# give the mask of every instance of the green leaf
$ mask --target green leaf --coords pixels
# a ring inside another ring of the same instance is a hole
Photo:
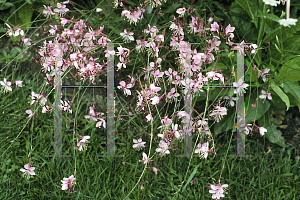
[[[114,32],[118,35],[120,36],[120,33],[123,31],[121,31],[118,29],[117,29],[114,27],[110,25],[107,25],[107,28],[109,28],[113,30],[113,32]]]
[[[119,22],[124,20],[124,18],[120,17],[114,17],[114,22]]]
[[[281,90],[279,86],[278,86],[273,82],[271,82],[271,87],[274,91],[285,103],[287,107],[287,111],[288,110],[290,106],[290,102],[288,96]]]
[[[257,32],[259,31],[257,27],[256,18],[249,18],[248,14],[243,9],[238,3],[234,2],[233,2],[230,7],[229,13],[232,20],[232,22],[231,26],[235,27],[239,27],[238,29],[234,29],[238,36],[239,35],[243,36],[244,39],[250,41],[250,40],[253,41],[257,40]],[[241,4],[245,3],[240,1]],[[236,58],[236,52],[234,55],[235,55]],[[253,20],[253,22],[250,21]]]
[[[55,7],[58,5],[56,4],[57,2],[54,3],[54,1],[44,0],[39,0],[41,3],[47,5],[49,2],[50,6]],[[44,8],[44,7],[43,6],[43,8]]]
[[[18,16],[21,20],[24,25],[23,26],[25,25],[27,29],[28,30],[31,24],[30,24],[33,13],[33,9],[30,8],[29,4],[27,4],[25,5],[18,10],[17,13]]]
[[[132,5],[130,6],[135,6],[136,8],[137,4],[135,2],[128,0],[126,0],[126,3]]]
[[[299,64],[300,60],[300,57],[296,57],[296,58],[290,60],[284,63],[280,70],[278,76],[274,79],[277,80],[285,80],[296,81],[300,81],[300,68]]]
[[[252,20],[253,21],[250,21],[254,23],[256,28],[257,28],[258,22],[258,20],[256,16],[257,16],[257,7],[258,9],[257,1],[249,0],[236,0],[236,1],[239,5],[240,6],[246,11]]]
[[[4,50],[2,50],[2,52],[4,56],[4,57],[8,57],[7,52]]]
[[[218,62],[216,65],[217,69],[220,70],[224,70],[228,68],[225,64]]]
[[[209,96],[208,100],[211,101],[217,100],[223,98],[224,96],[228,96],[228,91],[230,91],[226,88],[227,89],[223,88],[218,88],[214,87],[216,88],[210,88],[209,92]]]
[[[233,129],[234,132],[236,130],[235,126],[235,122],[236,108],[234,107],[231,108],[227,110],[227,115],[224,115],[222,119],[219,122],[219,123],[214,124],[214,134],[217,135],[220,133],[226,132],[232,129]]]
[[[181,6],[181,4],[174,4],[172,5],[165,10],[164,13],[174,13],[177,9],[177,8]]]
[[[257,82],[258,80],[258,71],[253,69],[253,67],[248,67],[248,69],[245,74],[245,82]]]
[[[293,176],[293,173],[287,173],[285,174],[279,174],[279,176]]]
[[[13,6],[13,4],[8,2],[7,1],[4,5],[5,10],[6,9],[12,6]]]
[[[281,19],[279,17],[273,14],[267,14],[263,15],[266,16],[264,17],[273,21],[277,22]]]
[[[27,139],[26,141],[26,150],[29,151],[30,151],[30,143]]]
[[[254,121],[260,120],[261,117],[269,110],[270,106],[270,104],[268,100],[263,101],[265,100],[258,98],[256,91],[251,94],[250,102],[249,99],[249,95],[246,99],[245,97],[245,107],[246,105],[245,112],[245,123],[248,124]],[[252,104],[254,104],[255,102],[256,107],[253,111]],[[261,93],[257,94],[260,95],[260,94]]]
[[[298,35],[294,35],[296,36],[286,38],[283,40],[283,44],[284,50],[288,51],[287,52],[291,51],[295,51],[299,50],[300,46],[299,48],[300,44],[300,36]]]
[[[187,186],[191,181],[195,175],[200,164],[200,162],[194,169],[190,176],[189,177],[187,181],[182,190],[183,193],[184,191]]]
[[[284,29],[290,33],[294,33],[300,30],[300,17],[298,18],[297,19],[296,25],[292,25],[289,27],[284,27],[286,28]]]
[[[283,137],[280,135],[282,134],[280,130],[277,130],[278,124],[278,123],[273,117],[272,119],[271,110],[269,110],[267,114],[261,119],[263,120],[259,120],[258,123],[260,127],[263,127],[267,129],[267,132],[264,133],[264,135],[270,142],[281,146],[282,147],[286,147],[285,141]]]
[[[283,84],[283,88],[285,93],[290,93],[296,100],[298,104],[299,109],[300,111],[300,87],[298,82],[288,81],[289,80],[284,80],[280,82]]]

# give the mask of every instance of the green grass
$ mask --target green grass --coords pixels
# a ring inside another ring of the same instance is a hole
[[[106,131],[95,127],[95,122],[89,123],[83,117],[89,113],[88,96],[80,102],[75,103],[73,107],[73,115],[63,113],[63,141],[62,154],[73,156],[51,158],[44,155],[54,155],[53,143],[54,123],[53,115],[43,114],[40,107],[36,121],[32,120],[26,125],[28,119],[25,110],[35,108],[28,103],[32,91],[40,94],[44,80],[39,78],[39,72],[33,75],[27,74],[24,78],[21,74],[22,70],[18,70],[12,74],[6,72],[1,75],[1,81],[5,76],[10,82],[12,77],[16,80],[24,80],[22,88],[12,86],[13,91],[7,94],[0,94],[0,118],[1,150],[0,199],[123,199],[132,189],[136,184],[144,169],[144,165],[138,162],[142,159],[142,151],[148,154],[150,141],[150,124],[141,120],[139,116],[130,117],[130,122],[125,120],[120,123],[115,140],[116,146],[116,155],[125,155],[118,158],[100,158],[97,156],[106,154]],[[207,160],[192,158],[189,167],[189,158],[174,157],[183,154],[183,143],[179,143],[178,153],[171,151],[171,154],[155,160],[149,164],[159,169],[157,175],[152,171],[146,170],[137,186],[130,195],[128,199],[211,199],[212,194],[209,193],[208,183],[213,184],[213,178],[216,184],[222,173],[221,183],[230,185],[224,199],[300,199],[299,185],[300,169],[299,158],[294,148],[282,148],[259,136],[247,137],[245,147],[247,155],[254,155],[254,158],[228,157],[236,154],[235,138],[237,134],[228,132],[219,135],[215,142],[216,154],[214,158],[210,152]],[[61,191],[61,180],[74,174],[75,167],[77,169],[75,191],[77,191],[74,196],[68,191]],[[74,130],[81,135],[91,135],[87,150],[79,152],[73,149],[77,136],[73,136]],[[31,156],[36,175],[28,180],[22,176],[20,169],[29,162]],[[132,148],[132,139],[142,138],[146,142],[146,149],[138,152]],[[70,128],[66,129],[65,120],[74,118],[77,105],[78,107],[78,121],[77,131],[70,123]],[[172,195],[179,190],[179,185],[184,181],[183,187],[196,167],[196,172],[192,179],[197,178],[193,185],[189,184],[175,195]],[[151,156],[155,152],[158,142],[152,144]],[[47,105],[53,102],[53,90],[48,99]],[[145,181],[144,190],[140,190],[140,185]],[[29,77],[33,77],[30,83],[26,81]],[[50,87],[48,87],[46,94],[50,93]],[[268,154],[268,147],[273,147]],[[154,130],[154,139],[157,134]],[[155,128],[160,124],[154,124]]]

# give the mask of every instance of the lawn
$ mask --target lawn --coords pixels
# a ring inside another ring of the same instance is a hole
[[[158,170],[157,175],[151,170],[144,170],[144,165],[139,162],[142,158],[142,152],[149,152],[149,145],[142,151],[134,150],[132,140],[140,138],[148,144],[150,143],[150,125],[140,125],[144,123],[138,117],[125,125],[125,121],[118,127],[115,139],[116,149],[116,155],[123,155],[123,157],[107,158],[98,157],[106,154],[106,134],[104,129],[95,128],[95,122],[90,123],[85,120],[80,120],[89,110],[80,110],[77,131],[70,122],[69,130],[66,125],[63,126],[63,140],[62,155],[71,155],[71,157],[46,157],[54,154],[53,142],[54,124],[54,118],[42,113],[38,114],[35,122],[32,118],[26,126],[28,116],[25,112],[32,89],[41,88],[42,80],[34,78],[39,76],[35,73],[29,85],[25,85],[21,88],[15,88],[9,95],[1,94],[1,147],[1,199],[124,199],[130,191],[129,199],[208,199],[212,196],[208,192],[209,183],[213,184],[213,179],[217,184],[219,177],[222,183],[228,183],[229,187],[225,199],[299,199],[300,195],[299,190],[299,156],[294,148],[282,148],[271,143],[263,137],[255,135],[247,138],[245,144],[246,155],[255,155],[251,158],[235,157],[228,157],[236,154],[235,138],[237,134],[229,132],[220,134],[215,140],[216,156],[210,154],[207,159],[178,157],[174,156],[183,154],[183,143],[178,142],[178,152],[173,152],[169,155],[156,159],[152,163]],[[82,135],[91,135],[86,151],[76,151],[72,148],[77,137],[72,135],[73,130]],[[73,173],[76,167],[76,176],[75,195],[61,190],[61,181],[64,177],[68,177]],[[28,161],[30,156],[36,175],[28,180],[22,176],[20,170]],[[22,76],[22,70],[16,70],[13,75],[23,80],[28,80],[29,74]],[[63,113],[63,121],[71,117],[70,113]],[[174,195],[178,190],[184,180],[183,187],[178,193]],[[144,190],[139,188],[144,181]],[[192,179],[196,179],[193,184],[189,183]],[[194,142],[197,137],[193,137]]]

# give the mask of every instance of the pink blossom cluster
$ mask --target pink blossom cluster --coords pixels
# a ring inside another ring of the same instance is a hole
[[[216,60],[215,56],[219,49],[221,44],[221,37],[225,38],[227,44],[231,46],[235,28],[228,25],[223,32],[219,24],[210,17],[208,21],[209,27],[204,26],[203,19],[191,17],[192,22],[189,25],[190,30],[195,34],[197,33],[207,41],[200,53],[197,49],[188,52],[187,47],[187,43],[184,39],[185,21],[181,20],[185,12],[190,15],[194,12],[192,9],[178,8],[177,13],[181,15],[176,19],[175,15],[169,27],[173,32],[170,45],[173,50],[179,51],[179,55],[177,63],[179,67],[178,72],[169,68],[168,71],[163,71],[161,64],[162,60],[159,56],[160,49],[165,40],[165,34],[160,34],[156,26],[149,26],[142,31],[151,37],[137,40],[136,51],[140,52],[145,50],[153,57],[157,58],[155,62],[150,62],[149,66],[143,68],[144,78],[150,81],[149,88],[144,81],[144,85],[136,84],[136,85],[145,89],[133,89],[136,79],[129,74],[130,82],[121,81],[118,89],[123,90],[125,95],[131,95],[131,89],[135,90],[138,94],[137,109],[146,115],[146,121],[153,121],[152,116],[144,107],[150,104],[151,109],[163,99],[167,101],[176,99],[180,94],[175,92],[175,87],[171,87],[171,92],[159,94],[161,90],[160,81],[167,76],[169,83],[182,88],[185,96],[189,90],[194,94],[199,91],[202,91],[203,86],[215,81],[224,84],[225,80],[225,75],[220,71],[211,71],[202,76],[202,72],[196,73],[204,67],[212,63]],[[97,58],[92,58],[92,52],[96,50],[100,47],[103,49],[110,40],[103,32],[104,27],[97,27],[95,31],[82,20],[77,21],[60,18],[62,27],[52,26],[49,33],[56,36],[52,41],[45,41],[43,46],[39,52],[39,57],[34,60],[42,65],[46,74],[46,80],[48,85],[53,86],[53,77],[56,73],[55,68],[59,65],[61,75],[70,67],[75,67],[78,72],[77,78],[83,80],[89,79],[90,82],[94,82],[99,73],[105,73],[105,62],[102,66]],[[184,125],[174,124],[166,115],[161,121],[161,125],[158,129],[162,128],[165,134],[158,134],[158,137],[162,138],[156,151],[162,156],[170,153],[170,149],[177,150],[171,143],[174,138],[182,140],[182,136],[187,130],[189,135],[197,131],[206,135],[210,135],[207,118],[194,122],[190,114],[183,111],[178,111],[172,118],[178,117]],[[105,57],[111,55],[115,55],[119,56],[118,70],[126,68],[126,64],[131,63],[129,55],[133,50],[126,49],[120,46],[117,52],[105,50]],[[128,10],[124,9],[121,15],[130,21],[136,23],[143,18],[144,8],[145,4],[141,4],[139,7]],[[53,12],[51,6],[45,7],[44,14],[48,17],[57,13],[61,16],[65,14],[68,10],[64,4],[71,3],[68,1],[61,4],[59,2]],[[222,116],[227,114],[227,107],[221,107],[220,103],[210,112],[209,116],[219,122]],[[44,94],[40,95],[32,92],[32,99],[31,104],[36,103],[43,105],[43,113],[49,111],[52,106],[45,106],[46,100]],[[101,119],[96,125],[97,128],[103,125],[106,129],[105,120],[100,116],[104,113],[94,112],[94,107],[90,107],[90,114],[84,117],[95,120]],[[202,157],[207,158],[209,152],[215,152],[213,147],[210,151],[208,142],[198,145],[194,153],[199,153]],[[211,186],[210,193],[214,193],[213,198],[217,198],[224,197],[222,187],[227,187],[227,184],[219,186]],[[73,175],[68,178],[64,178],[62,188],[64,190],[70,189],[75,182]],[[85,148],[90,136],[78,136],[83,139],[78,143],[76,148],[80,151]],[[125,41],[134,41],[133,31],[125,30],[121,35]],[[239,80],[239,82],[233,85],[237,88],[235,93],[239,93],[248,86]],[[133,147],[139,149],[146,144],[140,139],[135,141]],[[245,48],[253,54],[258,45],[246,45],[243,40]],[[72,114],[71,106],[68,102],[62,103],[62,108]],[[14,36],[24,33],[19,29],[15,31],[10,28],[9,35]],[[141,164],[146,164],[151,161],[144,152]],[[184,72],[186,68],[191,71],[191,79],[185,78]],[[189,52],[191,55],[192,64],[188,65],[185,60]],[[58,52],[56,42],[63,44],[61,53]],[[123,6],[123,0],[117,0],[113,2],[117,5]],[[10,85],[5,80],[2,84],[8,91]],[[162,4],[157,0],[150,1],[154,6]],[[23,38],[23,42],[30,46],[29,41]],[[56,64],[57,56],[60,56],[61,61]],[[157,169],[152,166],[152,170],[157,174]],[[264,78],[267,72],[259,74]],[[61,29],[67,24],[71,25],[67,28]],[[61,55],[69,55],[69,58],[65,58]],[[27,171],[31,171],[34,169],[27,167]],[[34,113],[27,110],[30,116]],[[231,47],[231,51],[239,47]],[[260,131],[264,131],[261,126]]]
[[[90,110],[89,115],[85,115],[85,118],[88,119],[93,119],[94,121],[98,121],[96,125],[96,127],[100,127],[102,124],[105,129],[106,127],[105,117],[101,117],[104,116],[104,113],[99,112],[95,112],[94,109],[94,107],[89,107]],[[99,118],[99,122],[98,120]]]

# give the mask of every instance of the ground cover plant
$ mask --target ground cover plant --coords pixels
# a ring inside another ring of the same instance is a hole
[[[27,22],[16,27],[5,22],[6,37],[22,45],[24,51],[16,48],[9,54],[3,52],[4,66],[1,71],[1,121],[2,159],[1,190],[2,199],[18,198],[33,199],[192,199],[226,198],[231,199],[299,199],[299,158],[296,146],[288,149],[277,127],[281,124],[271,116],[275,109],[283,113],[291,107],[299,104],[297,67],[298,39],[299,23],[294,18],[281,19],[274,14],[274,1],[248,1],[247,7],[240,1],[236,0],[230,7],[230,12],[212,12],[213,5],[223,9],[221,4],[203,1],[199,3],[190,2],[152,1],[137,3],[130,1],[115,1],[114,8],[105,5],[105,1],[90,2],[92,8],[88,9],[75,2],[57,2],[51,6],[46,4],[41,12],[47,17],[39,28],[49,36],[41,41],[31,41],[23,29]],[[106,120],[103,100],[97,103],[95,91],[90,88],[66,89],[62,95],[63,124],[62,153],[71,157],[46,157],[54,154],[54,81],[55,70],[60,66],[63,82],[68,75],[85,85],[98,84],[100,77],[106,73],[106,61],[115,54],[115,98],[119,103],[116,110],[116,154],[123,157],[98,157],[106,154]],[[245,83],[236,77],[235,68],[237,62],[236,51],[240,46],[233,44],[236,30],[241,35],[238,25],[243,20],[248,21],[243,29],[255,26],[258,30],[257,38],[248,38],[252,45],[241,40],[235,42],[245,46]],[[245,117],[243,127],[247,137],[245,151],[254,157],[227,157],[236,154],[235,102],[240,94],[245,93]],[[25,74],[19,64],[31,56],[27,52],[39,42],[41,46],[37,56],[30,58],[36,63],[40,63],[41,71]],[[185,134],[193,135],[193,153],[199,157],[174,157],[183,152]],[[192,92],[193,114],[184,109],[186,98]],[[115,52],[107,50],[107,43],[121,43],[125,44],[115,46]],[[216,88],[213,84],[233,85],[233,88]],[[242,9],[250,16],[238,16],[237,12]],[[217,17],[229,14],[228,19],[232,24]],[[192,46],[190,52],[186,41],[200,43]],[[185,73],[188,66],[191,71],[190,79]],[[50,23],[52,14],[58,25]],[[270,44],[269,48],[263,46],[268,39]],[[42,27],[48,22],[49,30]],[[57,48],[57,40],[62,48]]]

